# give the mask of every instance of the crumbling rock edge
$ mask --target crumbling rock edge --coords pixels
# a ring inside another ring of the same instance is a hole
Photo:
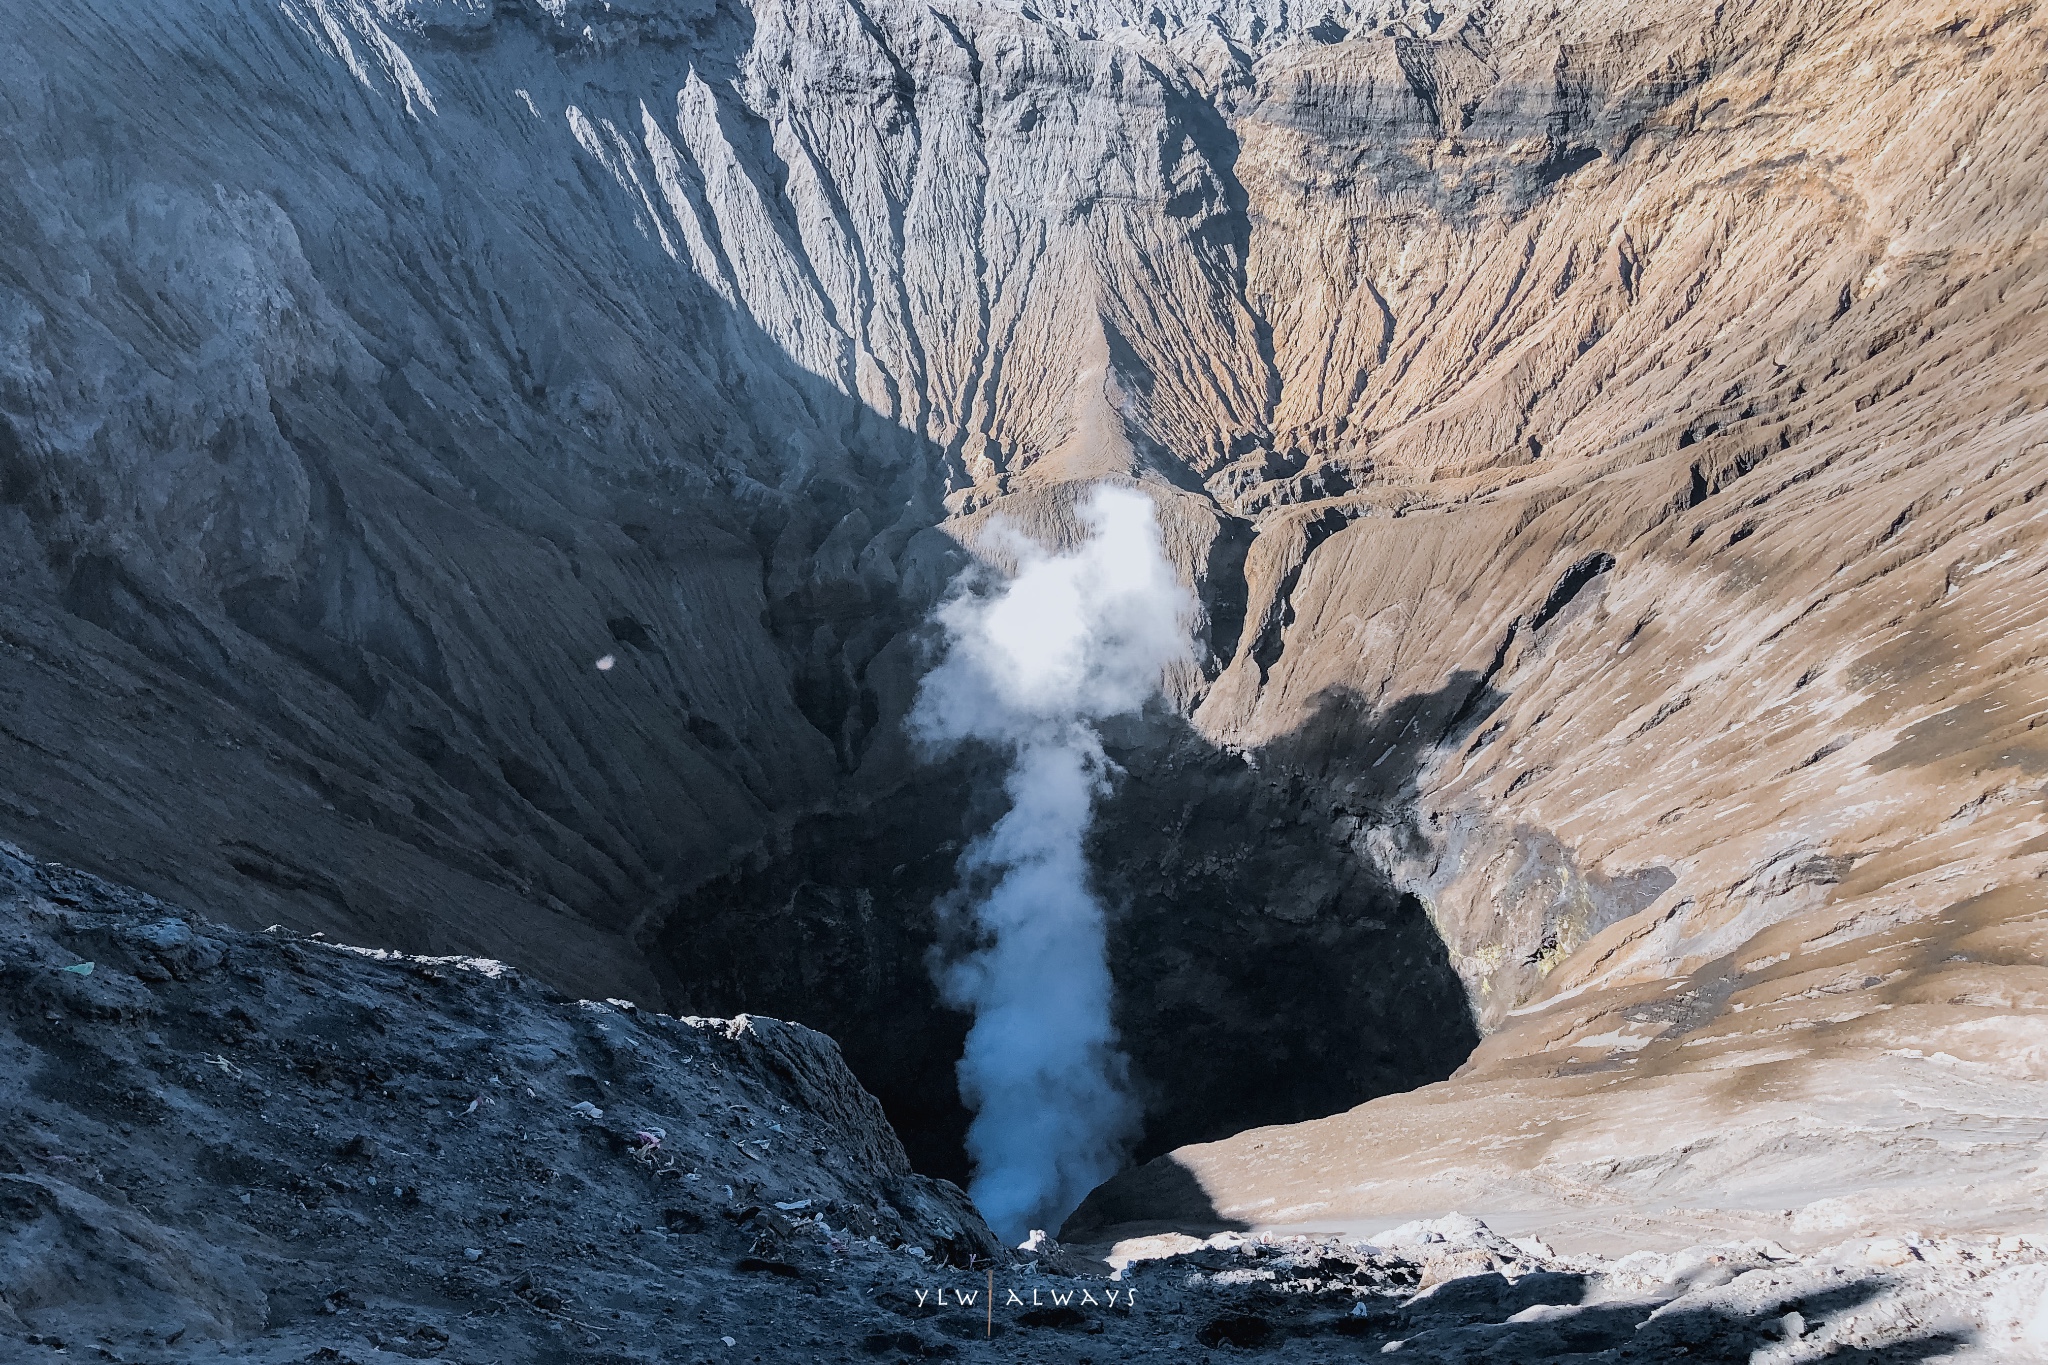
[[[292,934],[231,931],[148,896],[0,845],[0,1087],[0,1336],[21,1344],[96,1343],[117,1359],[322,1358],[321,1349],[429,1355],[455,1342],[490,1359],[525,1359],[549,1345],[660,1339],[714,1344],[738,1321],[758,1324],[793,1291],[846,1294],[850,1320],[860,1320],[860,1289],[833,1280],[855,1265],[927,1266],[1008,1258],[957,1187],[914,1174],[892,1129],[824,1034],[769,1018],[669,1018],[621,1001],[571,1001],[494,962],[351,949]]]

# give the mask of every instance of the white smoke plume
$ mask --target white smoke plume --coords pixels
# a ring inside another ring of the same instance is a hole
[[[962,1098],[974,1115],[966,1142],[975,1170],[970,1193],[989,1223],[1012,1243],[1032,1228],[1056,1229],[1091,1188],[1117,1170],[1139,1118],[1111,1021],[1103,907],[1091,889],[1083,842],[1111,771],[1094,723],[1138,711],[1159,691],[1165,668],[1191,656],[1188,628],[1195,604],[1166,559],[1152,501],[1131,489],[1100,486],[1079,509],[1090,536],[1070,552],[1052,554],[1018,534],[1011,541],[1020,570],[994,595],[956,595],[936,613],[948,636],[948,653],[923,683],[909,721],[915,737],[942,749],[972,738],[1008,748],[1014,757],[1005,785],[1012,807],[959,861],[962,888],[989,888],[973,908],[979,948],[939,972],[944,998],[975,1016],[958,1070]]]

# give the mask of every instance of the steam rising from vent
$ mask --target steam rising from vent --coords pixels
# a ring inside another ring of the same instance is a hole
[[[1020,571],[992,596],[956,595],[936,613],[950,641],[946,657],[925,679],[909,721],[913,735],[943,749],[974,738],[1010,749],[1014,762],[1005,784],[1012,809],[961,855],[961,899],[972,900],[979,947],[938,973],[943,997],[976,1016],[958,1070],[962,1099],[975,1114],[966,1141],[975,1170],[970,1193],[992,1227],[1014,1243],[1031,1227],[1055,1228],[1091,1189],[1117,1170],[1139,1118],[1111,1023],[1103,909],[1090,888],[1083,841],[1111,770],[1093,723],[1140,710],[1159,690],[1164,669],[1191,654],[1187,628],[1195,606],[1166,559],[1151,500],[1134,490],[1098,487],[1079,511],[1090,537],[1072,551],[1053,555],[1018,534],[1010,538]]]

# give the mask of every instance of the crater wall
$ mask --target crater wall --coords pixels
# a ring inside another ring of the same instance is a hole
[[[2042,451],[2040,22],[2030,8],[1823,1],[1764,7],[1197,3],[444,3],[192,0],[25,15],[0,42],[10,195],[0,206],[0,828],[26,846],[239,920],[528,962],[571,988],[709,1013],[766,1008],[836,1031],[923,1161],[941,1164],[958,1112],[929,1096],[960,1023],[933,1006],[922,964],[949,846],[982,820],[973,771],[923,765],[897,729],[926,658],[917,625],[997,516],[1059,541],[1082,483],[1132,480],[1158,500],[1171,554],[1204,601],[1203,665],[1171,680],[1171,713],[1118,741],[1128,774],[1098,840],[1131,1039],[1149,1077],[1153,1150],[1437,1080],[1483,1029],[1467,1080],[1527,1079],[1530,1111],[1657,1069],[1775,1078],[1808,1056],[1950,1056],[2034,1083],[2032,959],[2041,841]],[[900,1001],[925,1039],[892,1071],[874,1010]],[[1780,1023],[1733,1022],[1760,961]],[[1988,946],[1927,956],[1972,915]],[[1223,1050],[1212,1077],[1169,1042]]]

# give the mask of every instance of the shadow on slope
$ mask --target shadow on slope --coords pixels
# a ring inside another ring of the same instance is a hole
[[[1200,737],[1182,718],[1158,712],[1107,730],[1104,745],[1123,773],[1099,811],[1088,849],[1098,892],[1107,904],[1117,1026],[1145,1115],[1135,1160],[1249,1128],[1319,1117],[1448,1077],[1479,1041],[1459,980],[1421,904],[1394,889],[1362,853],[1361,828],[1402,820],[1413,776],[1447,730],[1474,725],[1476,679],[1459,674],[1445,689],[1374,712],[1353,698],[1332,694],[1297,734],[1257,755],[1230,754]],[[855,1073],[882,1101],[919,1170],[964,1181],[966,1111],[958,1101],[954,1069],[969,1019],[939,1002],[929,965],[942,937],[932,906],[953,887],[959,850],[1004,811],[999,755],[970,752],[936,766],[912,770],[863,801],[800,820],[742,867],[697,887],[663,910],[657,955],[672,998],[694,1013],[757,1012],[804,1022],[836,1037]]]
[[[1104,808],[1090,847],[1098,881],[1112,909],[1109,952],[1117,987],[1117,1022],[1138,1076],[1147,1119],[1136,1159],[1251,1128],[1319,1117],[1450,1076],[1480,1041],[1459,978],[1421,902],[1393,887],[1363,848],[1364,830],[1405,824],[1414,778],[1449,727],[1463,733],[1491,704],[1471,708],[1457,727],[1447,722],[1469,706],[1478,680],[1460,673],[1442,688],[1375,709],[1348,691],[1325,694],[1299,729],[1252,755],[1222,751],[1185,729],[1164,748],[1111,749],[1128,774]]]
[[[533,964],[566,988],[595,996],[650,993],[634,941],[647,906],[727,865],[791,812],[816,808],[858,760],[884,710],[868,668],[947,578],[942,451],[807,371],[635,222],[634,209],[559,124],[537,135],[525,111],[477,90],[476,81],[523,71],[543,97],[590,99],[582,64],[506,15],[455,46],[421,36],[445,116],[416,120],[385,87],[359,78],[277,12],[193,17],[189,32],[152,10],[29,24],[17,37],[41,78],[1,155],[22,184],[54,165],[102,165],[105,174],[70,186],[67,212],[115,225],[99,238],[73,238],[0,206],[0,268],[50,323],[34,338],[38,365],[77,389],[0,391],[0,686],[19,725],[0,727],[0,829],[41,852],[219,910],[246,928],[272,923],[425,952],[480,952]],[[615,56],[620,82],[674,82],[678,50],[700,69],[733,68],[752,41],[751,18],[722,9],[687,48]],[[282,319],[220,319],[221,299],[274,290]],[[133,372],[162,382],[97,401],[93,384]],[[91,299],[71,299],[66,271],[101,282]]]
[[[1222,1216],[1194,1172],[1170,1153],[1152,1159],[1095,1188],[1057,1231],[1060,1242],[1094,1247],[1124,1239],[1172,1232],[1202,1238],[1219,1232],[1248,1230],[1249,1224]]]

